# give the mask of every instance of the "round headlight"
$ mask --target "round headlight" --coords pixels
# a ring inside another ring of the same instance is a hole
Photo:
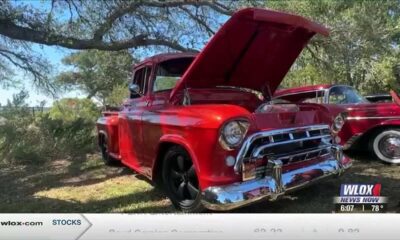
[[[248,121],[242,120],[234,120],[230,122],[229,122],[222,127],[221,132],[221,138],[223,147],[226,148],[230,149],[239,145],[240,145],[243,140],[245,135],[246,135],[249,125]]]
[[[339,132],[342,128],[345,122],[345,120],[342,114],[339,114],[334,120],[332,127],[332,130],[335,132]]]

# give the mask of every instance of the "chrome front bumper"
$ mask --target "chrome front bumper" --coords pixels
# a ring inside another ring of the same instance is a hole
[[[347,157],[342,154],[342,150],[340,147],[334,146],[332,156],[323,161],[306,167],[283,173],[278,161],[274,161],[275,165],[273,168],[272,175],[264,178],[241,182],[223,186],[213,186],[206,189],[202,192],[202,202],[205,207],[211,210],[221,211],[225,211],[244,206],[263,199],[275,200],[280,196],[284,194],[306,186],[314,182],[332,175],[339,175],[345,170],[351,166],[351,162]]]

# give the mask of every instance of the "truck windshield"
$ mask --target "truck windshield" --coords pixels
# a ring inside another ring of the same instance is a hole
[[[159,64],[157,70],[155,79],[153,87],[153,92],[163,91],[168,90],[174,88],[179,79],[180,79],[192,62],[194,58],[190,57],[184,57],[186,58],[181,58],[169,60],[163,62]]]
[[[329,103],[332,104],[351,104],[364,103],[368,103],[368,101],[360,95],[358,93],[356,90],[350,87],[346,86],[338,86],[331,88],[329,92]]]

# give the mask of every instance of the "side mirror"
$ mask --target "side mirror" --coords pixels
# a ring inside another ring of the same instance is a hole
[[[129,90],[131,94],[140,94],[140,89],[139,85],[131,83],[129,85]]]
[[[132,98],[134,98],[139,97],[144,95],[140,93],[140,89],[139,85],[132,83],[129,84],[129,89],[131,97]]]

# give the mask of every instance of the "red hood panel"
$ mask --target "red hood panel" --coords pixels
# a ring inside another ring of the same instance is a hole
[[[281,82],[291,66],[311,37],[317,32],[328,36],[328,30],[324,27],[299,16],[269,10],[248,8],[237,12],[229,19],[213,37],[197,57],[177,84],[170,97],[174,97],[178,91],[186,87],[191,88],[208,88],[218,86],[231,86],[248,88],[259,91],[268,86],[272,94]]]

